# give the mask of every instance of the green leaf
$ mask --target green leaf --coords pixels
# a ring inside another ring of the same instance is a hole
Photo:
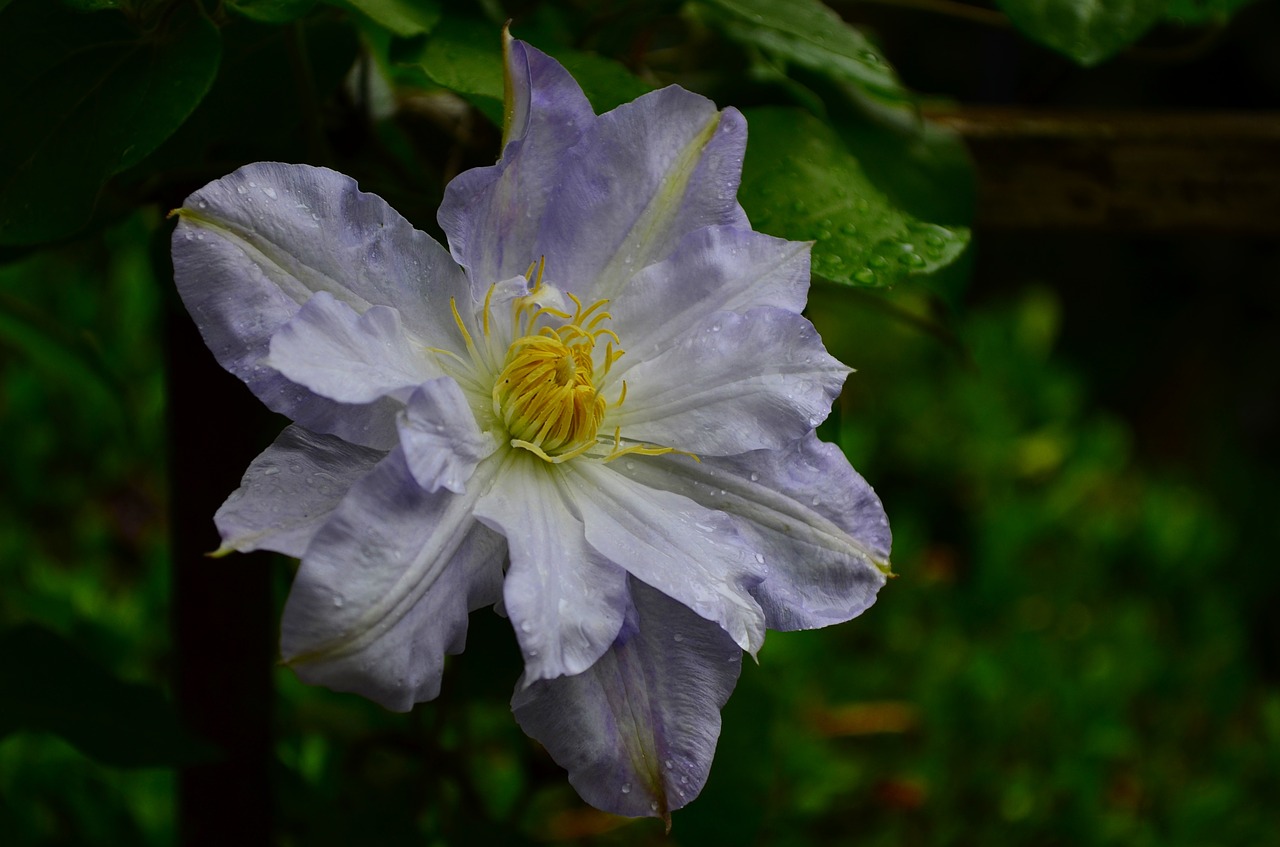
[[[1182,25],[1194,26],[1210,23],[1225,23],[1242,8],[1256,0],[1170,0],[1164,14],[1166,18]]]
[[[872,183],[858,162],[831,128],[802,111],[776,108],[747,109],[748,147],[739,197],[756,229],[792,240],[813,240],[813,272],[834,281],[861,286],[890,286],[911,275],[928,274],[952,262],[962,252],[970,237],[967,228],[923,222],[900,208]]]
[[[59,736],[102,764],[124,767],[151,767],[181,765],[210,759],[215,751],[206,743],[191,736],[181,726],[176,710],[156,688],[119,680],[83,655],[61,636],[32,624],[0,632],[0,739],[20,731],[49,732]]]
[[[207,91],[216,75],[220,52],[219,34],[212,24],[184,6],[176,7],[165,26],[153,32],[138,32],[121,14],[110,12],[81,14],[46,0],[18,0],[0,13],[0,115],[10,116],[0,137],[0,244],[36,243],[68,236],[89,222],[100,188],[110,176],[141,161],[185,120]]]
[[[358,10],[394,34],[403,37],[411,37],[431,32],[441,20],[441,5],[439,0],[344,0],[340,5],[347,5]]]
[[[695,8],[708,23],[721,30],[734,41],[761,49],[809,70],[848,84],[878,100],[896,103],[913,101],[912,95],[901,83],[887,61],[863,34],[849,25],[837,14],[818,0],[790,0],[786,4],[772,0],[703,0]]]
[[[433,82],[463,96],[498,126],[502,123],[504,86],[501,32],[496,26],[480,20],[465,18],[445,18],[430,35],[416,63]]]
[[[998,6],[1008,14],[1012,22],[1031,39],[1071,58],[1086,67],[1098,64],[1139,39],[1164,13],[1169,0],[1031,0],[996,0]]]
[[[105,9],[113,9],[118,8],[121,4],[121,0],[60,0],[63,4],[71,8],[81,11],[97,11]]]
[[[316,4],[317,0],[234,0],[228,3],[231,9],[250,19],[266,23],[285,23],[302,17]]]

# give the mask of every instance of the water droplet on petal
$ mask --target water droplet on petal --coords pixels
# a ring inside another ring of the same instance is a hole
[[[755,559],[757,563],[762,564],[765,562],[765,557],[759,553],[755,553]]]
[[[649,805],[652,811],[657,811],[659,808],[659,804],[655,801],[651,801]]]
[[[267,197],[274,200],[278,197],[274,189],[268,186],[264,186],[262,190]]]
[[[674,768],[674,763],[670,758],[664,761],[665,767],[669,770]]]
[[[674,641],[678,643],[683,641],[683,635],[678,633],[674,635]]]
[[[629,794],[631,790],[631,783],[624,783],[621,787],[621,792],[624,794]]]
[[[759,480],[759,474],[753,471],[750,475],[750,480],[755,482]]]
[[[530,633],[532,630],[532,626],[530,622],[525,621],[520,624],[520,628],[522,632],[526,633]]]
[[[811,502],[812,506],[816,506],[820,505],[821,501],[821,497],[814,497]]]
[[[333,606],[336,608],[341,608],[344,603],[344,598],[340,595],[334,595],[332,599]]]

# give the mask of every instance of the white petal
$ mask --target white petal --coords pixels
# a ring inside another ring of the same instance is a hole
[[[547,748],[584,800],[601,809],[620,815],[666,817],[695,798],[707,780],[721,724],[720,711],[732,692],[740,672],[742,653],[722,629],[634,578],[630,582],[634,606],[613,647],[585,673],[518,688],[512,702],[515,717],[525,731]]]
[[[675,493],[642,485],[617,473],[611,466],[593,462],[572,462],[563,474],[586,529],[586,540],[593,548],[644,582],[675,599],[703,617],[719,624],[739,646],[754,654],[764,639],[764,615],[749,591],[764,578],[764,570],[739,537],[731,519]]]
[[[752,590],[766,612],[769,629],[785,630],[816,628],[848,620],[870,607],[887,577],[891,536],[883,508],[875,494],[835,445],[823,443],[812,434],[781,450],[752,452],[732,457],[704,459],[700,464],[679,456],[638,457],[620,470],[641,484],[674,490],[735,520],[743,537],[753,546],[768,571],[766,579]]]
[[[354,483],[371,471],[386,453],[353,445],[336,437],[312,433],[300,427],[290,426],[261,454],[249,465],[239,487],[218,510],[214,520],[223,539],[222,551],[236,550],[242,552],[265,549],[296,557],[301,557],[312,537]]]
[[[498,446],[492,434],[480,431],[473,412],[457,382],[447,376],[426,382],[415,390],[398,422],[400,437],[407,463],[414,477],[425,490],[432,493],[442,487],[460,495],[478,463],[493,453]]]
[[[360,192],[353,179],[323,168],[257,162],[209,184],[186,199],[172,238],[175,280],[184,302],[219,363],[243,380],[267,406],[315,432],[330,433],[367,446],[387,448],[395,444],[394,404],[344,405],[312,393],[262,364],[271,337],[316,292],[324,291],[361,313],[374,305],[390,306],[431,345],[453,350],[460,343],[449,307],[450,296],[456,296],[460,305],[471,302],[467,278],[440,245],[408,223],[377,196]]]
[[[827,354],[814,327],[801,316],[779,309],[759,308],[742,315],[724,311],[710,316],[694,331],[661,355],[633,366],[625,375],[629,390],[624,405],[609,418],[608,426],[621,426],[624,436],[704,455],[729,455],[757,449],[783,447],[806,434],[826,418],[849,369]]]
[[[306,682],[359,693],[393,710],[404,711],[437,695],[445,654],[463,650],[468,611],[497,601],[500,592],[503,540],[473,519],[475,501],[497,469],[496,457],[479,466],[465,495],[456,495],[444,490],[428,493],[414,480],[398,448],[352,489],[316,535],[305,553],[285,607],[282,629],[282,656]]]
[[[559,189],[543,218],[535,255],[546,256],[549,281],[592,300],[617,296],[632,276],[643,267],[667,258],[689,231],[715,225],[749,226],[736,198],[746,140],[746,121],[732,107],[720,112],[710,100],[675,86],[647,94],[602,116],[584,133],[558,177]]]
[[[803,309],[810,279],[809,242],[791,242],[741,228],[724,226],[702,228],[688,235],[669,259],[648,267],[635,276],[608,308],[626,353],[610,376],[616,379],[633,364],[655,358],[717,310],[742,313],[757,307],[774,307],[798,313]]]
[[[503,591],[505,610],[512,622],[525,659],[525,682],[579,673],[590,667],[615,640],[627,606],[626,572],[587,546],[582,522],[572,512],[558,481],[561,470],[524,451],[514,451],[500,478],[478,504],[475,516],[507,537],[510,561]]]
[[[270,343],[270,353],[264,363],[298,384],[338,402],[354,404],[369,403],[390,395],[403,402],[418,384],[441,375],[429,353],[404,331],[398,311],[384,306],[373,306],[360,314],[325,291],[313,296],[294,317],[277,330]]]

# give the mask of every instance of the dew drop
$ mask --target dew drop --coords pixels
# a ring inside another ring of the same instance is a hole
[[[264,194],[269,198],[274,200],[278,197],[274,189],[268,186],[264,186],[262,189]]]
[[[631,461],[625,462],[625,466],[627,470],[635,470],[635,463]]]
[[[755,557],[756,562],[760,564],[764,564],[766,558],[761,554],[756,552]]]
[[[811,502],[811,505],[816,506],[821,504],[821,497],[814,497]]]
[[[674,769],[674,762],[669,759],[664,761],[665,767],[669,770]]]
[[[649,805],[652,811],[657,811],[659,808],[659,804],[655,801],[651,801]]]
[[[532,630],[532,626],[530,622],[525,621],[520,624],[520,628],[522,632],[526,633],[530,633]]]
[[[344,598],[340,595],[334,595],[332,599],[332,603],[335,608],[341,608],[344,604]]]
[[[629,794],[631,791],[631,783],[624,783],[621,787],[621,792],[624,794]]]
[[[751,472],[750,477],[751,481],[755,482],[759,480],[759,474],[755,472]]]
[[[681,784],[688,784],[688,777],[685,775],[681,775],[680,780]]]
[[[877,278],[875,273],[870,268],[865,268],[853,273],[854,280],[862,284],[868,285],[875,284]]]
[[[674,635],[674,641],[678,643],[682,642],[684,638],[682,634],[678,633]]]

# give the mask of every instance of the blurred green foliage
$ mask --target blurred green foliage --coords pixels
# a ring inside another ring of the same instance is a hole
[[[857,4],[752,0],[501,2],[497,0],[78,0],[0,0],[0,113],[12,117],[0,139],[0,400],[0,838],[7,844],[170,844],[175,840],[175,769],[205,753],[170,704],[168,485],[200,485],[200,480],[167,480],[168,450],[206,449],[170,434],[165,418],[166,331],[188,331],[163,272],[167,212],[189,191],[247,161],[273,158],[339,167],[429,231],[446,180],[497,155],[501,98],[498,35],[502,23],[569,66],[599,111],[673,81],[746,110],[752,132],[741,201],[761,229],[816,242],[811,316],[835,354],[858,369],[825,432],[882,493],[895,531],[895,579],[863,619],[825,631],[771,635],[730,702],[711,782],[666,838],[656,821],[627,822],[584,807],[553,762],[516,728],[507,703],[521,663],[505,620],[481,611],[438,699],[404,716],[276,674],[274,841],[294,845],[385,843],[1259,845],[1275,839],[1271,800],[1280,793],[1280,662],[1269,606],[1280,594],[1270,563],[1276,502],[1257,437],[1241,437],[1233,421],[1170,420],[1147,389],[1159,375],[1122,365],[1140,349],[1181,350],[1163,323],[1180,294],[1141,264],[1124,275],[1130,312],[1098,314],[1120,296],[981,262],[965,250],[974,178],[958,140],[921,120],[908,71],[939,60],[880,48],[874,33],[842,22]],[[1159,16],[1217,33],[1243,1],[1098,4],[1001,2],[1015,25],[1085,64],[1120,54]],[[1242,346],[1249,356],[1208,358],[1275,435],[1262,363],[1276,299],[1222,300],[1227,319],[1201,331],[1210,351]],[[1274,249],[1231,269],[1235,291],[1260,290],[1279,260]],[[1131,80],[1115,70],[1078,71],[1026,54],[1079,89]],[[1051,9],[1083,21],[1069,45],[1044,30]],[[1175,427],[1195,449],[1163,454],[1148,443]],[[277,605],[288,589],[289,565],[275,562]]]

